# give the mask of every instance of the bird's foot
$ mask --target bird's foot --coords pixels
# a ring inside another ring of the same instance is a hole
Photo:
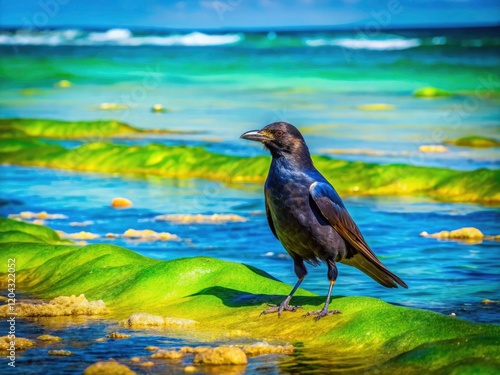
[[[341,311],[337,310],[333,310],[327,311],[329,310],[324,308],[321,310],[319,310],[306,313],[306,314],[302,316],[305,317],[313,315],[317,315],[314,319],[317,321],[323,317],[330,315],[339,314],[341,314]]]
[[[293,306],[289,305],[287,300],[283,301],[279,306],[271,304],[268,304],[269,308],[265,310],[262,311],[260,315],[273,313],[277,312],[278,313],[278,317],[280,317],[283,311],[287,311],[294,312],[298,309],[302,309],[302,306]]]

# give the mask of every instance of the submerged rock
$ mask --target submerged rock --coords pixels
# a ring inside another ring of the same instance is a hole
[[[132,336],[129,334],[125,334],[118,332],[113,332],[106,336],[107,338],[118,339],[124,339],[129,338]]]
[[[61,341],[62,339],[61,337],[49,335],[50,334],[43,334],[45,335],[38,336],[37,339],[43,341],[50,341],[54,342]]]
[[[111,361],[102,362],[98,362],[86,368],[82,375],[136,375],[136,373],[126,366],[115,361],[111,360]]]
[[[446,152],[448,151],[447,147],[440,145],[422,145],[418,147],[419,152],[426,153],[439,153]]]
[[[68,350],[49,350],[48,353],[49,355],[56,356],[70,356],[74,355],[74,353]]]
[[[106,306],[102,300],[94,301],[88,301],[82,293],[80,296],[76,297],[75,295],[69,296],[64,296],[56,297],[48,303],[22,302],[16,304],[16,312],[18,317],[27,317],[44,316],[49,317],[79,315],[101,315],[106,314],[109,312]],[[0,316],[7,316],[8,312],[8,306],[6,305],[0,307]]]
[[[247,357],[245,353],[241,348],[235,347],[218,347],[216,348],[210,348],[202,351],[195,354],[194,361],[195,364],[216,365],[243,365],[248,363]]]
[[[359,110],[366,111],[380,111],[395,110],[396,108],[394,105],[382,103],[373,103],[375,104],[370,104],[360,105],[356,108]]]
[[[178,223],[214,223],[237,222],[245,222],[249,220],[244,217],[238,215],[232,214],[215,214],[211,215],[193,214],[168,214],[166,215],[160,215],[155,217],[154,220],[166,221]]]
[[[117,198],[113,198],[111,202],[111,206],[114,207],[119,208],[130,207],[133,205],[132,201],[126,198],[120,197],[115,197]]]

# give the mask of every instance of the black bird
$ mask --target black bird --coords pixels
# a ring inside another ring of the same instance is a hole
[[[300,306],[289,306],[291,298],[300,285],[307,273],[304,261],[316,266],[323,262],[327,264],[330,284],[325,305],[322,310],[310,312],[305,315],[317,315],[316,321],[322,317],[340,312],[336,310],[328,310],[332,290],[338,274],[336,262],[340,262],[357,268],[385,287],[397,289],[398,285],[408,288],[406,284],[397,276],[389,271],[377,258],[366,242],[344,205],[339,195],[333,187],[314,166],[307,146],[302,135],[297,128],[287,122],[275,122],[258,131],[250,131],[242,134],[240,138],[262,142],[272,155],[272,161],[265,185],[265,203],[267,219],[271,230],[282,244],[294,261],[294,268],[298,281],[286,299],[278,306],[271,307],[263,311],[264,314],[278,312],[279,317],[283,311],[296,311]]]

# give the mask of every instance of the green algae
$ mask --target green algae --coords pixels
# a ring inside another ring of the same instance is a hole
[[[142,146],[131,146],[100,142],[88,143],[72,149],[68,149],[58,145],[45,144],[37,140],[0,140],[0,162],[5,164],[28,165],[72,170],[150,175],[178,178],[202,178],[224,182],[237,187],[243,183],[252,182],[263,183],[266,177],[270,161],[270,157],[239,157],[212,153],[200,147],[168,146],[153,144]],[[477,202],[497,205],[500,201],[500,193],[496,187],[500,174],[499,170],[480,169],[472,171],[458,171],[442,168],[422,167],[403,164],[394,164],[384,165],[332,159],[325,156],[313,156],[316,167],[332,182],[341,195],[425,195],[439,200],[448,201]]]
[[[303,318],[300,313],[285,313],[279,320],[276,315],[259,316],[266,302],[280,302],[292,287],[273,278],[264,272],[249,266],[206,257],[200,257],[161,261],[148,258],[126,249],[110,245],[92,245],[84,247],[53,245],[41,243],[10,242],[0,244],[0,262],[6,263],[7,258],[16,258],[17,289],[39,298],[53,298],[61,295],[84,294],[89,300],[102,299],[110,310],[112,318],[123,319],[135,312],[145,312],[158,315],[197,320],[196,327],[191,329],[191,334],[218,339],[225,337],[237,342],[240,337],[279,342],[287,341],[302,347],[303,355],[313,354],[322,358],[341,358],[356,353],[361,358],[370,358],[370,365],[379,370],[418,373],[443,370],[447,373],[488,373],[500,365],[500,326],[474,323],[432,312],[404,307],[394,306],[377,299],[365,297],[333,297],[331,307],[342,310],[342,314],[324,318],[317,322],[310,318]],[[308,311],[320,308],[325,298],[299,288],[294,301]],[[31,233],[38,232],[41,227],[26,224],[22,228],[18,226],[19,232]],[[4,219],[1,224],[18,225]]]
[[[178,131],[164,130],[150,130],[140,129],[118,121],[108,120],[86,121],[66,121],[43,119],[10,118],[12,119],[0,119],[0,138],[8,139],[19,138],[31,138],[64,139],[73,139],[92,138],[97,139],[115,137],[124,137],[145,134],[162,134],[183,133]]]
[[[435,98],[452,96],[453,94],[445,90],[433,87],[424,87],[417,90],[413,93],[413,96],[419,98]]]
[[[61,243],[62,240],[56,232],[50,228],[43,226],[30,224],[14,220],[4,218],[0,218],[0,242],[11,242],[10,239],[21,242],[42,242],[52,244],[56,244]]]
[[[468,137],[463,137],[453,140],[446,140],[444,143],[457,146],[466,147],[477,148],[481,148],[500,147],[500,141],[495,139],[481,136],[466,136]]]

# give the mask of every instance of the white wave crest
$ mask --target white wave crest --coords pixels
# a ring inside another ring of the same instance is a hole
[[[86,32],[78,30],[36,31],[38,32],[26,31],[18,31],[14,33],[0,33],[0,45],[45,45],[54,46],[61,45],[68,46],[72,45],[79,46],[104,45],[139,46],[145,45],[170,46],[206,46],[229,45],[237,43],[243,39],[243,35],[239,34],[233,34],[213,35],[197,32],[193,32],[188,34],[164,35],[148,35],[140,36],[134,35],[129,29],[111,29],[104,32]]]
[[[318,39],[308,39],[304,40],[305,44],[311,47],[330,46],[336,46],[351,49],[383,50],[400,50],[412,48],[420,46],[422,44],[421,40],[417,38],[409,39],[404,39],[398,38],[373,40],[375,39],[358,39],[346,38],[328,39],[320,38]]]

